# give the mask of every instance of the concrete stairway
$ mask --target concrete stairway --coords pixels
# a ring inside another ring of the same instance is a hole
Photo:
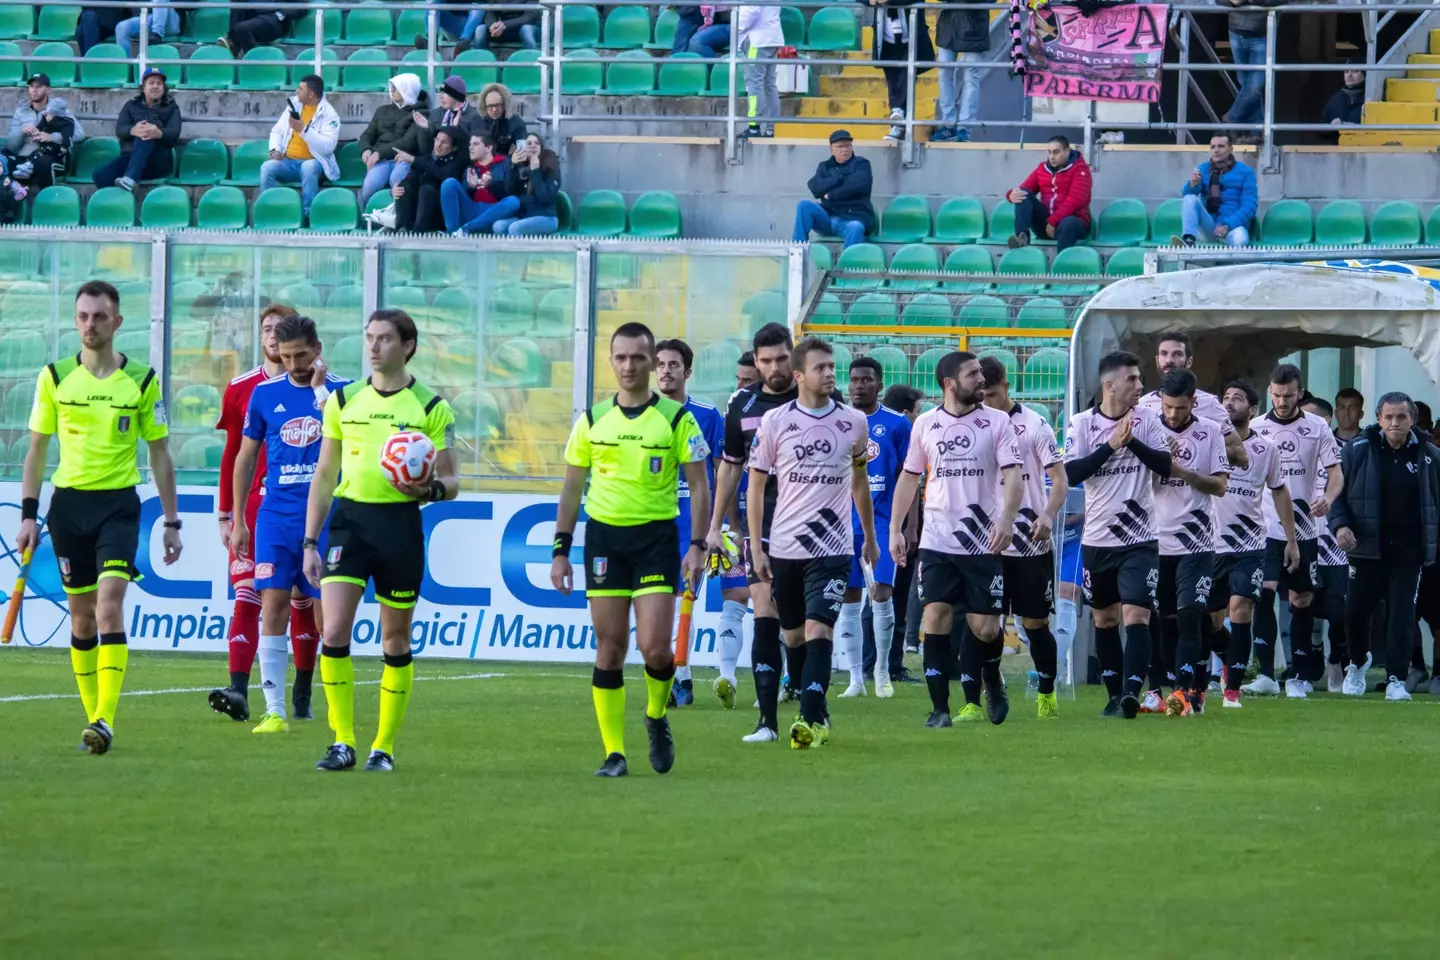
[[[1386,80],[1384,101],[1367,102],[1364,107],[1363,124],[1435,124],[1435,132],[1347,130],[1340,135],[1340,145],[1440,146],[1440,29],[1431,29],[1429,33],[1429,53],[1409,54],[1406,77]]]

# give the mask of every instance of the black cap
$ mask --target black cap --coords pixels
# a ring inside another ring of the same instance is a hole
[[[829,143],[833,144],[840,141],[852,141],[853,138],[849,131],[842,129],[837,129],[832,132],[829,137]]]
[[[48,75],[42,72],[38,72],[30,75],[27,79],[27,85],[30,83],[39,83],[47,86],[51,86],[51,81]]]

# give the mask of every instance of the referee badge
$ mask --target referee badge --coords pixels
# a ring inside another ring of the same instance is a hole
[[[602,583],[604,580],[608,571],[608,559],[604,557],[597,557],[592,559],[592,570],[594,578],[597,583]]]
[[[650,472],[657,475],[662,473],[663,469],[663,457],[659,456],[652,456],[649,462],[650,468]]]
[[[130,425],[130,415],[123,415],[118,418],[117,425],[118,432],[123,434],[128,432]]]
[[[339,563],[342,553],[342,546],[334,546],[328,551],[327,560],[327,564],[332,566]]]

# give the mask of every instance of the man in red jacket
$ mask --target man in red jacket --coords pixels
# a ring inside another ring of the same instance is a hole
[[[1091,171],[1080,153],[1072,148],[1067,138],[1057,135],[1049,140],[1046,160],[1006,196],[1015,207],[1015,228],[1007,246],[1014,248],[1029,244],[1032,229],[1038,237],[1055,239],[1058,251],[1071,247],[1090,232],[1091,217],[1089,207],[1092,189]]]

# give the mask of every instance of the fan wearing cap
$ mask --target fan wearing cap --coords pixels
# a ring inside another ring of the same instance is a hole
[[[799,243],[808,242],[811,232],[842,237],[846,248],[862,241],[876,229],[876,216],[871,202],[872,172],[868,160],[855,154],[851,133],[837,128],[829,137],[831,157],[818,165],[814,176],[806,184],[814,199],[797,203],[793,241]]]
[[[428,117],[421,109],[413,112],[414,123],[421,131],[421,138],[424,150],[430,150],[432,146],[431,140],[438,129],[445,126],[457,128],[456,148],[463,156],[470,136],[482,131],[484,124],[480,112],[467,101],[468,89],[464,77],[453,75],[446,78],[440,86],[437,96],[439,106],[429,112]]]
[[[69,151],[84,135],[80,122],[69,114],[66,100],[51,97],[50,79],[47,74],[37,72],[28,77],[26,94],[17,105],[11,119],[6,145],[7,152],[14,159],[9,170],[16,179],[25,181],[33,191],[53,184],[54,168],[57,163],[63,170]]]
[[[181,136],[181,117],[179,108],[169,91],[165,73],[157,67],[150,67],[143,74],[139,94],[122,105],[115,128],[122,150],[121,155],[95,169],[93,180],[97,187],[118,186],[128,191],[133,190],[138,180],[165,178],[174,170],[174,148]]]
[[[436,231],[445,226],[441,198],[442,187],[448,181],[459,182],[466,169],[466,154],[461,147],[468,146],[468,140],[456,127],[442,126],[433,133],[431,152],[416,157],[405,181],[391,190],[395,200],[395,228],[420,233]]]
[[[294,94],[272,128],[269,139],[269,159],[260,167],[260,184],[262,192],[280,183],[300,183],[303,213],[308,218],[312,201],[318,192],[322,175],[332,182],[340,179],[340,169],[335,156],[340,130],[340,118],[325,96],[324,83],[320,76],[312,74],[301,78]]]

